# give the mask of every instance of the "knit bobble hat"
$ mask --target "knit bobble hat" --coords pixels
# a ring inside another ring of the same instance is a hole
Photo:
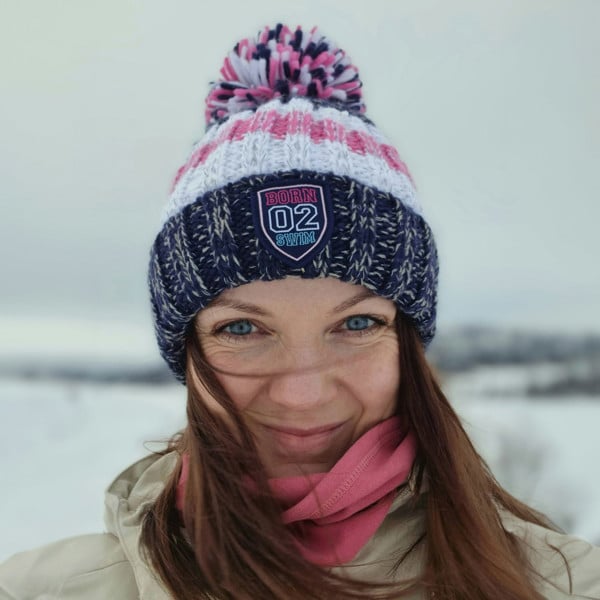
[[[206,101],[207,130],[176,175],[158,234],[151,249],[148,279],[155,329],[160,352],[177,379],[185,384],[185,339],[195,314],[225,290],[257,280],[278,280],[290,275],[305,278],[332,277],[365,287],[390,300],[413,322],[426,346],[435,332],[438,261],[433,236],[421,213],[412,178],[396,150],[365,116],[361,80],[346,54],[315,28],[308,32],[279,25],[262,30],[255,39],[240,41],[224,60],[220,80],[213,83]]]

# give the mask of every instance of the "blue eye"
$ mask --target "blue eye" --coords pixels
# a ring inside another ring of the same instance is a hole
[[[354,331],[358,331],[367,329],[375,323],[374,319],[364,315],[357,315],[349,318],[345,321],[348,330]]]
[[[241,336],[247,335],[253,332],[253,326],[251,322],[247,320],[239,320],[228,324],[222,328],[222,332],[223,331],[232,335]]]

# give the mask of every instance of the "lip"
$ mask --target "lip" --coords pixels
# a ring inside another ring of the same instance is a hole
[[[333,432],[344,425],[344,422],[340,422],[322,426],[307,428],[288,427],[276,425],[264,425],[264,427],[277,433],[303,438],[304,437],[310,437],[329,433]]]
[[[347,421],[312,427],[295,427],[283,425],[263,425],[270,441],[271,448],[277,455],[286,457],[300,462],[314,456],[329,452],[333,448],[338,446],[347,428]]]

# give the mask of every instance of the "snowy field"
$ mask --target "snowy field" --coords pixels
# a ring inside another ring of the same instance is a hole
[[[598,468],[600,461],[600,398],[588,395],[526,397],[521,391],[525,385],[539,384],[556,376],[556,367],[542,365],[538,367],[521,367],[481,368],[472,373],[459,375],[450,380],[445,388],[476,446],[501,484],[517,497],[545,513],[558,525],[567,531],[600,545],[600,480]]]
[[[0,419],[2,434],[0,438],[0,469],[3,492],[0,497],[0,561],[15,552],[66,536],[103,530],[103,491],[120,471],[147,453],[147,442],[168,438],[183,426],[185,405],[185,389],[182,385],[164,386],[101,385],[80,383],[32,382],[4,379],[0,383]]]
[[[5,376],[0,381],[0,472],[2,484],[0,500],[0,561],[15,552],[66,536],[103,530],[103,490],[121,470],[146,453],[152,442],[167,438],[182,426],[184,419],[185,389],[181,385],[152,386],[21,380]],[[525,377],[523,369],[491,368],[456,376],[446,381],[445,386],[480,450],[502,483],[521,498],[546,512],[564,529],[600,544],[600,479],[597,475],[600,456],[600,402],[593,398],[537,398],[533,400],[518,395]],[[506,398],[488,394],[497,382],[514,384],[514,391]]]

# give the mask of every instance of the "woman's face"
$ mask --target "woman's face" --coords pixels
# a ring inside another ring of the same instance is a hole
[[[195,325],[206,359],[217,371],[218,379],[242,415],[257,442],[260,455],[270,477],[278,477],[327,471],[363,433],[395,412],[400,378],[397,336],[395,326],[396,308],[392,302],[372,294],[365,288],[332,278],[304,279],[291,277],[281,280],[266,282],[258,281],[225,291],[196,316]],[[205,400],[213,410],[224,411],[218,403],[204,393]]]

